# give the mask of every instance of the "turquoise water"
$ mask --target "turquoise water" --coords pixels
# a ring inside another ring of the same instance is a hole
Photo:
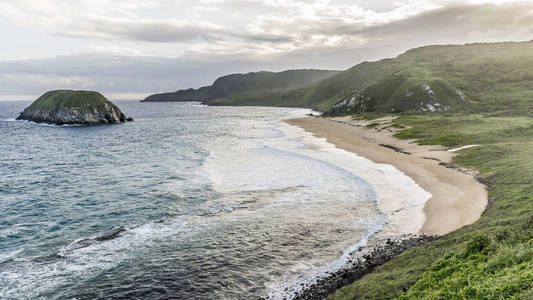
[[[117,125],[88,127],[49,126],[13,120],[30,102],[0,102],[0,296],[7,299],[62,298],[92,299],[97,298],[155,298],[243,299],[263,297],[283,298],[285,288],[295,289],[291,282],[311,279],[341,257],[347,250],[381,228],[389,219],[376,208],[379,198],[371,185],[332,158],[333,154],[311,148],[289,133],[289,126],[279,120],[305,115],[308,110],[281,108],[209,107],[191,103],[144,103],[116,101],[126,115],[134,117],[136,122]]]

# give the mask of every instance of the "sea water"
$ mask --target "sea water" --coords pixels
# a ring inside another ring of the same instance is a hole
[[[377,164],[337,148],[303,130],[281,122],[285,119],[304,116],[311,111],[303,109],[248,107],[210,107],[193,103],[146,103],[117,101],[125,114],[135,118],[134,122],[105,126],[48,126],[14,119],[30,102],[0,102],[0,298],[15,299],[47,298],[51,299],[136,298],[229,299],[282,298],[297,290],[302,282],[310,282],[343,265],[352,253],[377,232],[387,231],[391,234],[417,232],[423,221],[422,207],[429,196],[409,178],[390,166]]]

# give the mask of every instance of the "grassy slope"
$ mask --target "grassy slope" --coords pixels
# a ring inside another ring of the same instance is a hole
[[[436,94],[438,103],[449,105],[452,109],[472,112],[518,114],[533,112],[533,106],[529,99],[533,98],[533,41],[520,43],[497,43],[422,47],[411,50],[393,59],[362,63],[334,76],[304,87],[288,91],[259,92],[216,100],[216,104],[245,105],[249,103],[267,105],[308,107],[326,111],[338,102],[359,95],[372,99],[365,110],[389,112],[393,109],[398,112],[416,110],[419,103],[428,101],[427,95],[422,86],[427,83]],[[466,101],[462,100],[457,90],[463,95]]]
[[[383,61],[371,63],[362,63],[348,70],[335,75],[331,77],[306,86],[288,91],[278,91],[258,92],[250,95],[253,97],[246,97],[249,95],[242,95],[220,99],[216,104],[233,105],[246,105],[249,103],[260,103],[263,105],[313,108],[324,111],[330,108],[337,102],[341,100],[343,96],[347,96],[353,90],[366,85],[374,81],[375,79],[395,71],[397,66],[389,62],[392,60],[383,60]]]
[[[78,109],[80,112],[91,111],[96,108],[97,109],[102,108],[106,104],[113,107],[116,106],[98,92],[90,91],[57,90],[54,91],[49,91],[41,96],[28,107],[29,110],[37,109],[55,111],[65,107]]]
[[[526,117],[498,117],[471,115],[447,114],[449,115],[401,116],[395,123],[413,127],[397,134],[399,138],[417,138],[421,144],[441,144],[451,147],[478,143],[482,146],[461,150],[461,155],[454,159],[455,164],[479,171],[481,179],[488,184],[489,206],[479,221],[461,229],[423,247],[408,251],[356,282],[343,288],[327,299],[388,299],[397,297],[406,299],[533,299],[533,159],[533,119]],[[505,114],[510,112],[504,107]]]

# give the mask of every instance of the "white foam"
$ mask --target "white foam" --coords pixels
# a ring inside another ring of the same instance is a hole
[[[85,125],[77,124],[66,124],[60,125],[48,123],[40,123],[32,121],[25,120],[7,119],[4,121],[11,122],[26,122],[30,124],[35,125],[47,127],[78,127],[83,126]]]
[[[307,132],[301,128],[288,125],[283,130],[290,136],[298,138],[313,149],[318,149],[319,151],[327,153],[328,159],[336,164],[341,165],[346,169],[361,177],[375,188],[380,200],[379,207],[382,211],[391,217],[391,226],[394,226],[394,232],[402,234],[418,232],[425,220],[423,209],[427,200],[431,197],[431,194],[424,190],[412,179],[391,165],[374,163],[370,160],[339,148],[332,144],[321,138],[317,138],[311,133]]]
[[[336,222],[331,224],[332,228],[338,225],[353,222],[355,228],[367,228],[358,237],[358,241],[342,250],[337,258],[317,264],[318,260],[300,262],[269,287],[269,296],[275,299],[287,296],[285,289],[292,291],[299,288],[302,282],[311,283],[345,265],[351,253],[366,245],[368,239],[378,232],[386,231],[390,235],[418,232],[425,220],[423,209],[426,202],[432,195],[422,189],[410,178],[392,166],[385,164],[378,164],[350,152],[338,148],[324,139],[318,138],[298,127],[292,126],[272,118],[259,122],[255,120],[245,120],[239,127],[246,130],[242,137],[236,138],[229,148],[227,143],[207,142],[212,155],[205,165],[205,170],[213,181],[213,188],[224,194],[230,195],[242,192],[254,192],[292,189],[287,192],[258,198],[261,204],[251,203],[253,214],[260,214],[275,211],[278,217],[283,216],[283,209],[291,212],[290,218],[320,222]],[[376,199],[379,211],[367,217],[340,213],[340,209],[347,207],[364,208],[369,199]],[[238,201],[232,197],[226,197],[220,201],[227,201],[209,208],[212,212],[221,213],[224,206],[238,206]],[[291,118],[303,117],[309,110],[296,110],[291,112]],[[282,135],[272,135],[273,130],[280,131]],[[247,212],[238,210],[236,216]],[[304,210],[306,206],[316,210]]]
[[[370,227],[366,234],[361,239],[359,242],[351,246],[343,252],[342,256],[335,260],[320,267],[309,269],[309,266],[301,264],[297,266],[290,271],[302,274],[299,278],[279,282],[268,287],[267,296],[268,299],[290,299],[298,292],[302,291],[305,287],[310,286],[318,282],[319,279],[327,277],[329,274],[337,271],[347,264],[353,253],[366,246],[370,238],[376,233],[381,231],[383,227],[382,220],[376,219],[370,221]]]
[[[287,281],[281,281],[269,287],[268,297],[272,299],[281,299],[290,298],[294,293],[328,275],[328,273],[337,271],[346,264],[352,253],[365,246],[370,238],[379,231],[386,230],[389,236],[402,234],[417,233],[425,221],[424,207],[431,194],[425,191],[409,177],[391,165],[383,164],[378,164],[352,153],[338,148],[324,139],[315,137],[312,133],[307,132],[301,128],[287,124],[281,126],[287,136],[298,139],[310,147],[304,152],[311,156],[319,156],[324,159],[360,176],[374,187],[379,197],[378,207],[386,215],[386,219],[372,218],[368,220],[369,224],[367,234],[357,243],[347,248],[339,258],[318,268],[310,269],[300,265],[300,269],[305,272],[299,278]]]
[[[2,254],[0,254],[0,264],[9,260],[15,257],[15,256],[19,253],[23,251],[20,249],[6,253]]]
[[[60,258],[54,261],[42,263],[25,259],[16,261],[11,266],[5,266],[0,272],[0,294],[9,298],[32,298],[37,297],[44,292],[52,290],[56,287],[73,280],[82,280],[104,270],[110,269],[126,259],[131,258],[135,255],[138,248],[149,247],[153,243],[157,243],[157,239],[166,238],[178,234],[187,223],[187,218],[179,218],[168,222],[158,223],[149,223],[136,227],[131,227],[114,239],[100,242],[95,241],[84,247],[75,246],[81,239],[79,239],[57,251]]]

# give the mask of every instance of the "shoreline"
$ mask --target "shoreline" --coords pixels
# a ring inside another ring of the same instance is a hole
[[[419,233],[443,235],[475,222],[482,214],[487,204],[487,194],[484,185],[477,181],[474,173],[464,170],[453,169],[448,166],[456,152],[449,152],[444,146],[421,146],[416,144],[411,140],[401,140],[392,136],[399,130],[389,126],[391,118],[383,118],[370,121],[354,120],[350,117],[325,118],[321,117],[308,117],[304,118],[285,120],[284,122],[301,128],[319,138],[323,138],[341,149],[357,154],[374,162],[391,165],[412,179],[423,189],[432,195],[424,206],[425,221]]]
[[[344,266],[338,270],[332,272],[328,272],[325,277],[322,277],[312,284],[306,285],[302,289],[295,292],[291,295],[291,299],[296,300],[317,300],[324,299],[344,286],[353,282],[372,272],[377,267],[388,262],[398,255],[412,248],[423,246],[425,243],[439,239],[438,235],[414,234],[404,234],[374,241],[369,245],[358,250]]]
[[[395,168],[404,175],[410,178],[422,189],[430,194],[423,208],[424,222],[417,232],[399,234],[393,230],[383,230],[373,235],[365,246],[352,253],[344,266],[319,278],[314,283],[301,285],[301,289],[294,291],[291,297],[295,299],[322,299],[334,293],[344,286],[358,280],[372,271],[378,266],[386,263],[405,251],[412,248],[421,247],[428,242],[435,240],[448,233],[470,224],[479,219],[484,211],[488,202],[487,192],[484,185],[478,181],[475,173],[465,169],[452,168],[450,164],[458,150],[478,146],[470,145],[450,150],[438,145],[422,146],[417,144],[412,140],[401,140],[392,136],[400,130],[390,126],[393,119],[388,117],[370,121],[354,120],[350,117],[323,118],[310,116],[304,118],[284,120],[283,122],[301,129],[315,137],[322,139],[338,148],[360,156],[378,164],[386,164]],[[414,212],[407,208],[404,214]],[[389,208],[387,214],[396,212]]]

